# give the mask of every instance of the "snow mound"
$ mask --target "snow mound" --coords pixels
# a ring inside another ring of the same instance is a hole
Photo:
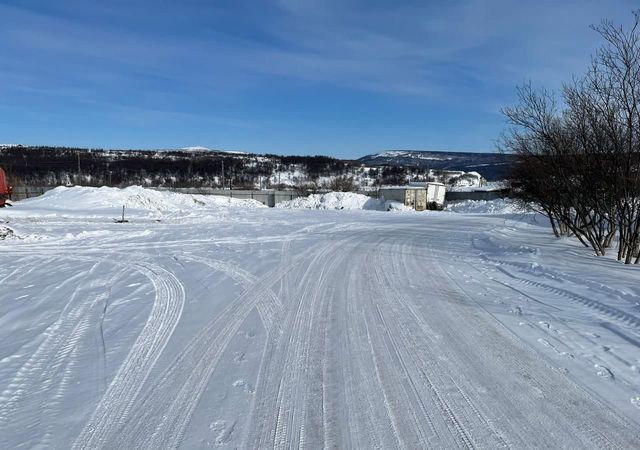
[[[448,211],[459,213],[474,214],[514,214],[524,212],[518,204],[508,199],[496,199],[494,200],[466,200],[447,204],[446,209]]]
[[[9,238],[15,238],[16,236],[13,230],[10,228],[4,226],[0,226],[0,240],[3,240]]]
[[[137,186],[131,186],[126,188],[98,187],[58,187],[45,193],[41,196],[19,202],[20,206],[41,207],[48,209],[75,210],[88,210],[120,208],[124,206],[131,209],[157,211],[180,211],[192,209],[218,209],[232,207],[251,208],[264,207],[260,202],[253,200],[245,200],[214,196],[178,193],[167,191],[158,191]]]
[[[330,192],[322,194],[313,194],[307,197],[302,197],[276,204],[276,208],[291,209],[339,210],[368,210],[383,211],[406,212],[415,212],[413,208],[404,205],[403,203],[395,201],[386,201],[383,199],[377,199],[361,194],[349,192]]]
[[[384,210],[385,206],[383,202],[365,195],[349,192],[329,192],[322,194],[313,194],[307,197],[300,197],[292,200],[279,203],[275,206],[278,208],[293,209],[339,210]]]
[[[390,200],[389,200],[384,203],[384,207],[383,209],[387,211],[406,212],[415,212],[415,211],[412,207],[408,206],[401,202]]]

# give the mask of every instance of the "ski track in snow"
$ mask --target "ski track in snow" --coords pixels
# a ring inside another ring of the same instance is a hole
[[[232,234],[212,235],[208,227],[175,233],[179,224],[160,224],[157,232],[141,233],[123,244],[126,233],[96,236],[92,246],[70,240],[66,255],[57,255],[51,242],[28,243],[3,253],[17,258],[0,273],[12,286],[34,282],[35,265],[65,261],[80,265],[76,273],[59,282],[71,294],[44,332],[16,351],[23,354],[12,377],[0,380],[0,444],[16,434],[27,438],[7,442],[33,447],[112,448],[184,448],[196,445],[241,448],[631,448],[640,442],[639,426],[592,390],[559,369],[555,357],[587,362],[598,383],[622,383],[629,379],[611,370],[612,357],[628,365],[640,363],[615,349],[589,354],[599,344],[575,323],[565,323],[555,316],[575,307],[583,316],[606,322],[602,328],[631,343],[640,338],[640,319],[633,313],[635,294],[588,281],[595,298],[572,291],[578,277],[497,256],[488,240],[479,239],[473,224],[454,231],[450,217],[434,214],[431,226],[418,216],[392,220],[387,215],[338,213],[253,211],[248,216],[261,221],[264,214],[275,215],[284,229],[269,228],[258,236],[252,223]],[[153,289],[153,304],[130,348],[121,352],[121,362],[112,379],[105,379],[106,348],[101,328],[119,278],[132,270],[148,280]],[[234,338],[247,329],[249,317],[259,317],[264,339],[252,342],[253,380],[232,373],[230,390],[246,387],[246,406],[222,410],[219,405],[203,403],[208,386],[236,367],[228,362]],[[202,276],[237,283],[239,292],[206,287],[200,296],[214,298],[222,306],[192,329],[182,321],[190,290],[174,264]],[[47,418],[65,415],[62,406],[74,392],[73,381],[83,372],[95,377],[94,407],[68,443]],[[530,301],[542,312],[534,319],[518,309],[531,337],[523,338],[500,319],[515,297]],[[57,297],[52,289],[32,300],[43,307]],[[194,427],[194,417],[208,417],[209,430]],[[528,250],[514,244],[503,254],[527,254]],[[2,305],[3,321],[11,319],[11,308]],[[168,343],[177,344],[174,356],[165,353]],[[488,219],[474,218],[477,223],[489,224]]]

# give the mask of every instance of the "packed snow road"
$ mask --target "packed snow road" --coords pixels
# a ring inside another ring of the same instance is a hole
[[[608,260],[593,258],[570,244],[553,240],[544,228],[521,217],[446,213],[403,214],[365,211],[284,211],[238,207],[149,214],[147,210],[134,211],[128,224],[116,224],[106,215],[78,209],[61,214],[26,204],[1,216],[19,237],[0,241],[0,442],[1,448],[504,448],[634,448],[640,444],[640,321],[637,271]]]

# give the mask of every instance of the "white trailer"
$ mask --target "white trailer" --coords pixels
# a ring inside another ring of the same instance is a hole
[[[399,202],[418,211],[423,211],[426,209],[441,209],[444,207],[445,187],[443,183],[421,183],[420,185],[398,186],[383,187],[378,190],[378,194],[382,198]]]
[[[425,186],[397,186],[380,188],[378,192],[380,197],[385,199],[399,202],[418,211],[422,211],[428,209],[442,209],[444,205],[445,193],[445,188],[443,184],[439,183],[425,183]]]
[[[445,185],[441,183],[429,182],[426,187],[427,201],[427,207],[430,209],[436,209],[440,210],[444,208],[446,191]]]

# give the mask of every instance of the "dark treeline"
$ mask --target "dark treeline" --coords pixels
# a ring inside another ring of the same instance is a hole
[[[354,182],[354,177],[361,176],[366,172],[360,161],[346,161],[324,156],[283,156],[271,154],[261,155],[209,151],[195,152],[188,151],[112,150],[41,146],[16,146],[0,148],[0,166],[4,168],[12,185],[47,186],[67,185],[106,186],[122,187],[131,185],[175,187],[253,188],[299,189],[313,191],[318,189],[355,190],[359,187]],[[414,166],[382,166],[366,169],[373,185],[386,185],[405,184],[408,179],[417,180],[427,179],[427,169]],[[295,183],[281,181],[279,174],[297,174]],[[436,175],[445,171],[435,171]]]
[[[300,166],[304,167],[307,175],[311,178],[316,178],[319,176],[326,176],[343,173],[349,166],[343,161],[333,158],[319,155],[311,156],[282,156],[269,154],[264,156],[277,162],[278,165],[287,168],[294,166]]]
[[[36,147],[19,146],[0,149],[0,166],[4,167],[13,184],[45,186],[70,184],[123,186],[135,184],[153,186],[194,187],[219,187],[252,188],[258,185],[266,187],[278,187],[267,180],[277,172],[299,170],[310,180],[320,176],[341,175],[348,169],[348,163],[325,156],[288,156],[237,154],[218,152],[111,150],[40,146]]]

